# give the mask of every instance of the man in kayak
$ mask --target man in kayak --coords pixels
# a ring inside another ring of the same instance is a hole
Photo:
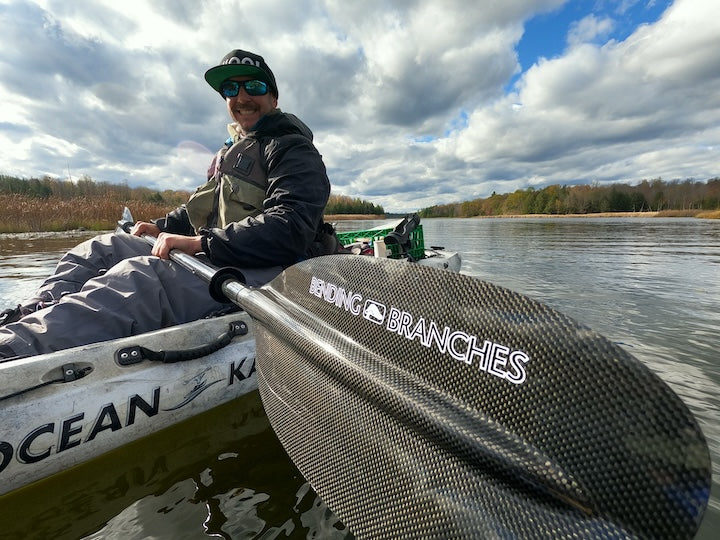
[[[211,163],[206,183],[198,188],[186,204],[152,223],[138,222],[129,233],[105,234],[84,242],[62,257],[55,271],[39,288],[36,298],[0,314],[0,358],[35,355],[100,341],[134,335],[206,317],[227,307],[212,298],[204,281],[167,259],[172,248],[192,255],[202,252],[213,265],[238,267],[247,285],[255,286],[269,281],[285,268],[303,259],[333,251],[333,235],[328,233],[322,217],[331,189],[322,158],[313,144],[311,130],[300,119],[277,108],[278,89],[274,75],[261,55],[234,49],[204,75],[207,82],[224,100],[232,122],[228,125],[229,137]],[[139,236],[144,233],[158,237],[153,248]]]

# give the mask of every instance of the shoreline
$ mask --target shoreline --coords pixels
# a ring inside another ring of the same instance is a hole
[[[596,213],[574,214],[514,214],[487,216],[473,216],[482,219],[493,218],[599,218],[686,218],[709,219],[720,219],[720,210],[697,211],[697,210],[688,211],[680,210],[666,210],[662,211],[634,212],[606,212]]]
[[[537,218],[545,219],[558,218],[590,218],[594,219],[609,218],[688,218],[711,219],[720,219],[720,210],[663,210],[661,211],[629,212],[612,212],[557,214],[507,214],[480,216],[472,216],[457,219],[491,219],[495,218],[508,219]],[[390,218],[386,215],[348,214],[330,214],[323,216],[326,222],[349,220],[377,220],[392,219],[398,215],[393,214]],[[444,216],[437,216],[440,218],[455,219],[454,217]],[[421,219],[434,219],[429,217]]]
[[[711,210],[709,211],[682,211],[638,212],[614,212],[575,214],[510,214],[486,216],[474,216],[467,218],[456,218],[459,219],[516,219],[589,218],[593,219],[614,218],[686,218],[709,219],[720,219],[720,210]],[[0,232],[0,238],[33,239],[37,237],[60,236],[84,236],[109,232],[113,230],[82,228],[75,228],[62,231],[32,231]],[[397,216],[358,214],[329,214],[324,216],[324,220],[330,223],[339,221],[356,220],[388,220],[393,219]],[[451,217],[423,218],[421,219],[457,219]]]
[[[474,216],[481,219],[494,218],[507,218],[511,219],[518,218],[646,218],[663,217],[662,212],[600,212],[598,213],[574,214],[511,214],[487,216]],[[692,216],[681,216],[684,217],[694,217]],[[676,217],[674,216],[665,216],[668,217]]]
[[[337,221],[352,220],[381,220],[386,219],[386,214],[327,214],[322,217],[327,222]]]

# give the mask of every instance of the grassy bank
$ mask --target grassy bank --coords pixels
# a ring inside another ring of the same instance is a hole
[[[124,201],[111,197],[100,196],[96,197],[79,197],[68,199],[57,199],[53,198],[43,199],[17,194],[0,194],[0,233],[55,232],[82,229],[97,231],[104,231],[114,229],[124,207],[129,207],[135,220],[142,221],[158,218],[175,209],[177,205],[136,199]],[[338,214],[325,216],[328,222],[353,219],[383,219],[385,215]]]
[[[121,215],[124,206],[129,206],[136,220],[147,220],[164,216],[176,206],[154,202],[137,200],[121,201],[104,197],[82,197],[70,199],[42,199],[16,194],[0,194],[0,233],[39,232],[51,232],[84,229],[101,231],[113,229]]]
[[[79,197],[68,199],[41,199],[18,194],[0,194],[0,233],[53,232],[81,229],[103,231],[113,229],[125,205],[130,208],[135,219],[145,221],[163,216],[168,212],[174,209],[177,205],[153,201],[135,199],[123,201],[113,197]],[[598,217],[694,217],[706,219],[720,219],[720,210],[710,211],[619,212],[614,213],[553,215],[549,214],[540,214],[507,216],[493,216],[506,218],[517,217]],[[335,214],[324,216],[327,222],[346,220],[373,219],[384,219],[385,215],[353,214]]]

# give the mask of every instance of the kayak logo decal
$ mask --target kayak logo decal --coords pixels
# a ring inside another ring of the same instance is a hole
[[[210,383],[207,382],[206,377],[206,373],[212,369],[208,367],[190,379],[190,381],[187,381],[183,384],[193,384],[193,388],[187,393],[182,401],[178,404],[162,410],[169,411],[176,410],[186,405],[192,401],[203,392],[212,386],[222,381],[224,379],[218,379]]]
[[[355,316],[360,316],[373,323],[384,327],[386,331],[393,333],[410,341],[416,341],[427,348],[433,348],[457,361],[474,366],[486,373],[514,384],[523,384],[527,378],[526,365],[530,360],[529,355],[521,350],[514,350],[502,344],[456,329],[441,325],[422,316],[418,317],[407,311],[394,306],[388,307],[384,304],[371,299],[364,299],[362,294],[351,291],[313,276],[309,288],[310,294]]]

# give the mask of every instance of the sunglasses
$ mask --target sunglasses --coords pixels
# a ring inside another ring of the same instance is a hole
[[[225,98],[236,97],[239,93],[241,87],[243,87],[246,93],[251,96],[261,96],[267,94],[268,90],[268,85],[264,82],[257,80],[237,81],[231,80],[227,80],[222,82],[219,89],[220,94]]]

